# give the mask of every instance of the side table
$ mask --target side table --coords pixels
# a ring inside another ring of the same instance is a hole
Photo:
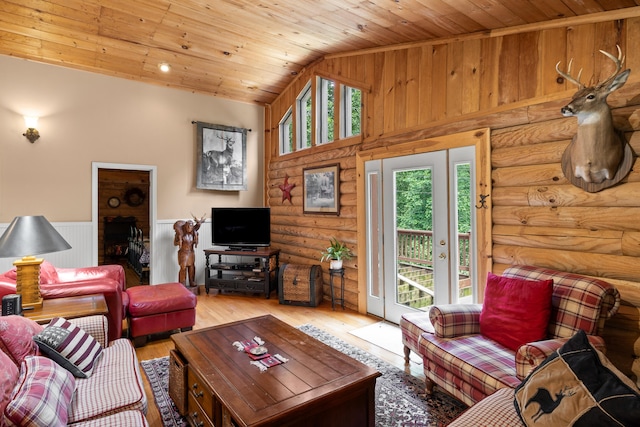
[[[329,269],[330,277],[330,289],[331,295],[332,309],[335,310],[335,303],[339,302],[344,310],[344,268],[340,269]],[[340,278],[340,298],[334,298],[334,278]]]
[[[44,299],[43,306],[32,310],[26,310],[22,312],[23,316],[31,319],[40,324],[44,324],[49,322],[56,317],[63,317],[68,319],[93,315],[104,314],[108,314],[108,308],[103,294],[92,294],[88,295],[75,296],[51,299]]]

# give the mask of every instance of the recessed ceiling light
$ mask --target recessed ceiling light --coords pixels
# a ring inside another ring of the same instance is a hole
[[[166,73],[170,71],[171,67],[169,64],[165,63],[160,63],[158,66],[161,71]]]

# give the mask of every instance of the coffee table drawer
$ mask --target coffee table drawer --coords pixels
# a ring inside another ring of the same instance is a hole
[[[192,393],[189,393],[188,398],[188,411],[186,417],[190,425],[194,426],[205,427],[216,427],[213,423],[203,410]]]
[[[220,406],[211,391],[194,371],[189,366],[187,369],[187,383],[189,388],[188,395],[188,413],[190,417],[195,413],[199,413],[199,420],[201,421],[207,418],[210,424],[214,425],[219,416],[215,417],[220,413]],[[206,414],[206,417],[201,416]]]

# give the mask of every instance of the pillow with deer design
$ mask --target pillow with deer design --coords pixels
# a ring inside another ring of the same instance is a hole
[[[584,331],[579,331],[559,349],[549,357],[524,380],[515,390],[514,405],[524,424],[529,427],[540,426],[550,427],[611,425],[628,426],[636,426],[640,416],[640,391],[633,382],[621,372],[600,352],[590,344]]]

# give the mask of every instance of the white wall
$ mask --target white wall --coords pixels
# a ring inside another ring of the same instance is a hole
[[[212,206],[262,206],[264,198],[264,110],[262,106],[231,101],[220,98],[55,66],[0,55],[0,231],[17,215],[44,215],[53,223],[62,224],[68,222],[84,226],[92,220],[92,162],[148,165],[157,167],[157,226],[196,215],[209,214]],[[228,192],[196,189],[196,128],[192,120],[250,129],[247,140],[247,164],[248,190]],[[21,134],[25,132],[24,115],[39,115],[40,139],[32,144]],[[170,259],[154,260],[158,262],[177,263],[174,246],[167,248],[156,247],[157,252],[174,253]],[[58,255],[68,260],[79,259],[73,250]],[[11,264],[12,260],[0,260],[0,266]],[[157,283],[166,278],[159,274],[153,281]],[[210,241],[210,236],[202,235],[201,241]],[[205,265],[203,257],[198,259],[198,265]],[[155,244],[165,244],[161,239]]]
[[[28,61],[0,55],[0,222],[10,222],[16,215],[43,214],[51,221],[91,221],[91,162],[100,162],[153,165],[158,167],[158,219],[182,218],[209,212],[212,205],[246,206],[263,205],[263,163],[264,107],[143,83]],[[248,190],[235,193],[195,189],[196,135],[193,120],[252,129],[248,134],[247,149]],[[40,117],[38,128],[42,137],[32,145],[22,134],[25,130],[23,115],[36,115]]]

